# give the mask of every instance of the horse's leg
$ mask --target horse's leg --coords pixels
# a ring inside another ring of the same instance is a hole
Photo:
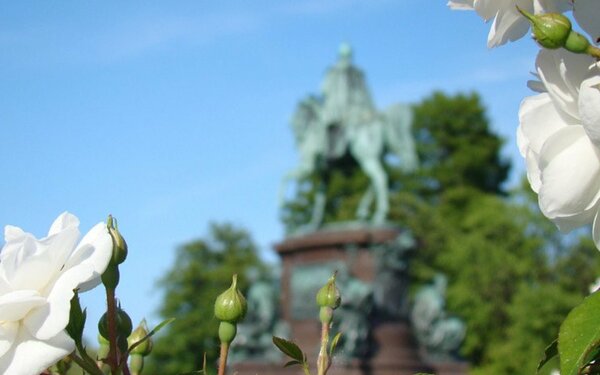
[[[376,209],[372,218],[372,223],[378,225],[384,223],[389,209],[387,183],[387,176],[378,158],[373,156],[371,157],[365,157],[358,159],[359,164],[365,173],[370,178],[372,189],[374,190],[376,201]]]
[[[314,203],[310,221],[307,225],[307,230],[315,230],[319,227],[323,220],[324,211],[326,202],[326,195],[325,190],[321,188],[317,190],[315,197],[315,201]]]
[[[372,184],[370,184],[367,190],[363,195],[361,199],[357,208],[356,215],[359,220],[365,221],[368,219],[370,207],[373,201],[374,197],[374,189]]]
[[[370,180],[370,189],[374,191],[376,202],[376,208],[371,221],[375,224],[380,224],[384,223],[387,216],[389,205],[388,201],[387,176],[380,161],[380,157],[383,147],[383,125],[379,120],[364,126],[363,126],[355,133],[351,143],[351,152],[354,157]],[[369,207],[365,207],[366,212]],[[368,196],[363,199],[368,199]]]
[[[312,171],[315,164],[315,155],[309,155],[301,159],[299,165],[294,169],[285,174],[281,181],[279,192],[279,203],[280,207],[284,206],[286,200],[287,190],[289,182],[294,180],[299,181],[303,178],[309,176]]]

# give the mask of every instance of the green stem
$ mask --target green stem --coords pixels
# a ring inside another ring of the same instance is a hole
[[[102,373],[96,361],[96,360],[91,357],[90,357],[85,348],[81,345],[76,343],[76,345],[77,349],[81,356],[82,360],[88,363],[88,365],[94,367]]]
[[[322,322],[321,333],[321,345],[317,361],[317,367],[318,375],[325,375],[330,367],[331,362],[327,351],[327,347],[329,340],[330,323]]]
[[[587,54],[597,59],[600,59],[600,48],[590,45],[587,50]]]
[[[225,342],[221,342],[220,356],[219,361],[218,375],[225,375],[226,371],[227,360],[229,348],[229,344]]]
[[[117,310],[115,294],[115,290],[107,287],[106,289],[107,305],[108,332],[109,350],[106,360],[107,364],[110,366],[112,375],[117,375],[118,373],[119,362],[118,358],[117,333],[116,318],[117,314]]]
[[[97,366],[93,366],[73,352],[69,356],[72,360],[84,370],[93,375],[104,375],[104,374]]]

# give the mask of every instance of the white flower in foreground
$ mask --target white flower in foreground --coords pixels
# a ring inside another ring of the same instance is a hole
[[[598,21],[600,18],[600,1],[596,0],[576,0],[573,5],[575,18],[580,27],[584,29],[589,35],[594,43],[598,43],[600,36],[600,24]]]
[[[80,236],[78,218],[68,213],[63,213],[52,224],[47,237],[38,240],[32,235],[12,226],[5,226],[5,244],[0,253],[0,373],[6,375],[36,375],[74,350],[74,342],[64,331],[69,319],[70,302],[75,288],[86,290],[99,284],[99,277],[106,267],[110,259],[112,251],[112,240],[104,223],[96,224],[77,245]]]
[[[449,0],[447,4],[451,9],[460,10],[475,10],[479,16],[487,22],[494,19],[488,36],[488,40],[487,44],[490,48],[499,46],[509,41],[514,41],[524,36],[529,29],[529,21],[518,12],[517,6],[531,13],[537,14],[541,13],[566,11],[571,6],[569,0]]]
[[[517,134],[517,140],[521,155],[526,158],[527,175],[533,190],[538,193],[538,200],[542,212],[558,226],[561,231],[565,232],[593,222],[593,236],[596,246],[600,248],[600,99],[600,71],[593,58],[583,55],[576,55],[563,50],[541,50],[536,61],[538,75],[546,91],[523,100],[519,113],[520,123]]]

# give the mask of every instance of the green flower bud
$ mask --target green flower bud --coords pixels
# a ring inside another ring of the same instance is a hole
[[[341,297],[339,289],[336,287],[335,280],[337,272],[331,276],[327,282],[318,292],[316,296],[316,301],[319,307],[328,307],[332,309],[335,309],[339,307],[341,302]]]
[[[591,44],[586,37],[579,33],[572,31],[569,35],[565,43],[564,48],[571,52],[578,54],[586,53]]]
[[[232,286],[217,297],[214,307],[214,316],[221,321],[225,321],[233,323],[236,323],[241,320],[245,316],[247,309],[247,304],[245,299],[241,292],[237,288],[237,275],[233,275]]]
[[[143,319],[138,326],[132,333],[128,338],[128,346],[130,347],[143,339],[147,336],[149,332],[145,319]],[[138,354],[143,356],[147,356],[151,352],[153,345],[152,341],[150,337],[148,338],[135,347],[131,350],[131,354]]]
[[[99,333],[98,332],[97,338],[98,344],[101,346],[108,346],[109,344],[109,343],[108,339],[103,336]]]
[[[67,373],[71,367],[72,363],[72,358],[68,356],[63,358],[54,365],[49,368],[49,372],[53,375],[56,374],[58,375]]]
[[[219,325],[218,334],[220,342],[224,343],[229,344],[232,342],[236,335],[237,331],[237,327],[235,323],[230,322],[226,321],[222,321]]]
[[[124,342],[126,346],[126,339],[132,332],[132,323],[131,319],[126,312],[119,307],[117,307],[116,324],[117,333],[117,337],[124,338],[125,340]],[[108,317],[107,313],[105,312],[100,319],[98,325],[99,334],[109,341]],[[119,346],[122,346],[123,342],[119,342]]]
[[[564,15],[557,13],[550,13],[534,15],[517,7],[520,13],[530,21],[532,26],[533,37],[542,47],[550,49],[556,49],[564,46],[571,31],[572,26],[570,20]]]
[[[127,256],[128,251],[128,247],[126,242],[123,237],[120,233],[118,229],[118,225],[116,220],[110,214],[107,220],[107,226],[110,236],[111,234],[113,245],[113,252],[111,262],[116,265],[120,264],[124,262]]]
[[[99,344],[99,347],[96,354],[97,354],[97,358],[101,360],[105,359],[108,355],[109,351],[109,347],[110,345],[108,340],[99,333],[97,336],[97,340]]]
[[[138,354],[131,354],[130,357],[129,369],[132,375],[136,374],[140,374],[142,372],[144,365],[144,359],[142,355]]]

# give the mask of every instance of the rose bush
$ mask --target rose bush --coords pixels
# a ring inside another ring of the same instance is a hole
[[[0,373],[7,375],[27,375],[38,374],[74,350],[74,341],[64,332],[69,320],[70,301],[74,294],[73,290],[77,288],[84,291],[96,286],[100,281],[100,276],[107,266],[112,252],[112,241],[105,223],[97,224],[78,242],[80,236],[78,219],[73,214],[63,213],[53,223],[46,237],[39,239],[15,226],[5,226],[5,244],[0,253]]]

